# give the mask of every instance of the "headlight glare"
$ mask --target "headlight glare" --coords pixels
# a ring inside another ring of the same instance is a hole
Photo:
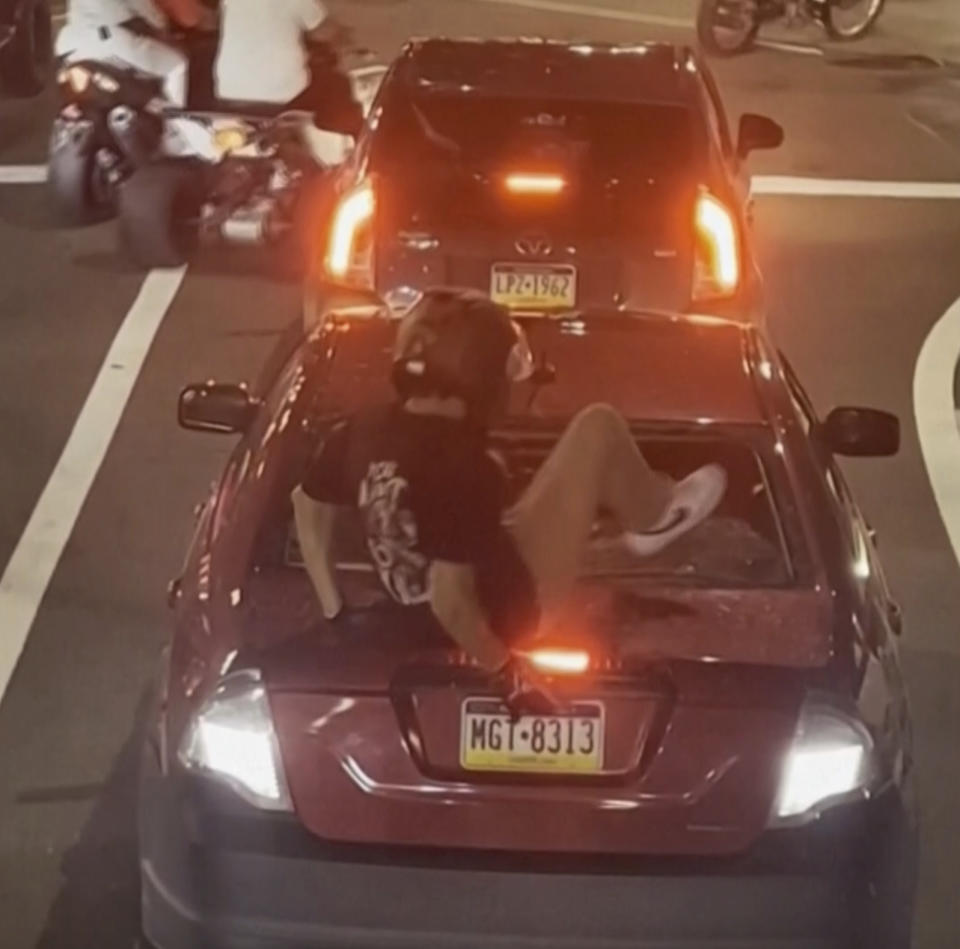
[[[265,688],[256,672],[245,671],[227,676],[198,711],[184,735],[179,755],[181,763],[188,768],[200,771],[227,784],[249,803],[262,809],[290,811],[292,807]]]

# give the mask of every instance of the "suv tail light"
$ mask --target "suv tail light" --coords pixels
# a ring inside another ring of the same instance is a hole
[[[735,219],[730,210],[719,200],[704,189],[696,200],[694,227],[695,235],[693,293],[693,302],[729,297],[736,293],[740,285],[741,271],[740,247]]]
[[[375,207],[374,191],[371,182],[362,183],[342,196],[333,213],[324,266],[328,275],[338,282],[373,290],[374,280],[373,255],[374,251],[373,226]]]

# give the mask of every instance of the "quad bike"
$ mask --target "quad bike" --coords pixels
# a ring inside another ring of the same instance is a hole
[[[165,112],[164,144],[153,160],[140,165],[118,191],[118,211],[121,245],[137,264],[148,268],[177,266],[187,262],[199,247],[211,242],[274,245],[297,238],[303,217],[319,192],[330,169],[345,159],[353,144],[353,134],[317,128],[312,113],[233,103],[228,111]],[[351,131],[355,135],[372,102],[386,67],[369,65],[346,72],[342,88],[348,110],[356,109],[356,122]]]

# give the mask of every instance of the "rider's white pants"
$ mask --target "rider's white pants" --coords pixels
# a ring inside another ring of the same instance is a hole
[[[186,55],[179,49],[153,38],[138,35],[121,27],[112,26],[104,28],[105,37],[99,29],[85,28],[73,28],[68,24],[60,33],[57,39],[56,50],[58,55],[66,55],[69,62],[86,58],[130,66],[147,74],[162,78],[164,95],[175,106],[182,107],[186,104],[188,61]]]

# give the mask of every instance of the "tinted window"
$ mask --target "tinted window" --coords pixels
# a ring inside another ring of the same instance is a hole
[[[424,162],[465,163],[474,168],[490,169],[530,162],[561,166],[585,175],[622,176],[688,173],[695,159],[694,124],[690,111],[678,107],[638,104],[440,94],[423,95],[412,98],[399,89],[384,107],[374,147],[374,165],[380,169],[402,166],[411,173]]]

